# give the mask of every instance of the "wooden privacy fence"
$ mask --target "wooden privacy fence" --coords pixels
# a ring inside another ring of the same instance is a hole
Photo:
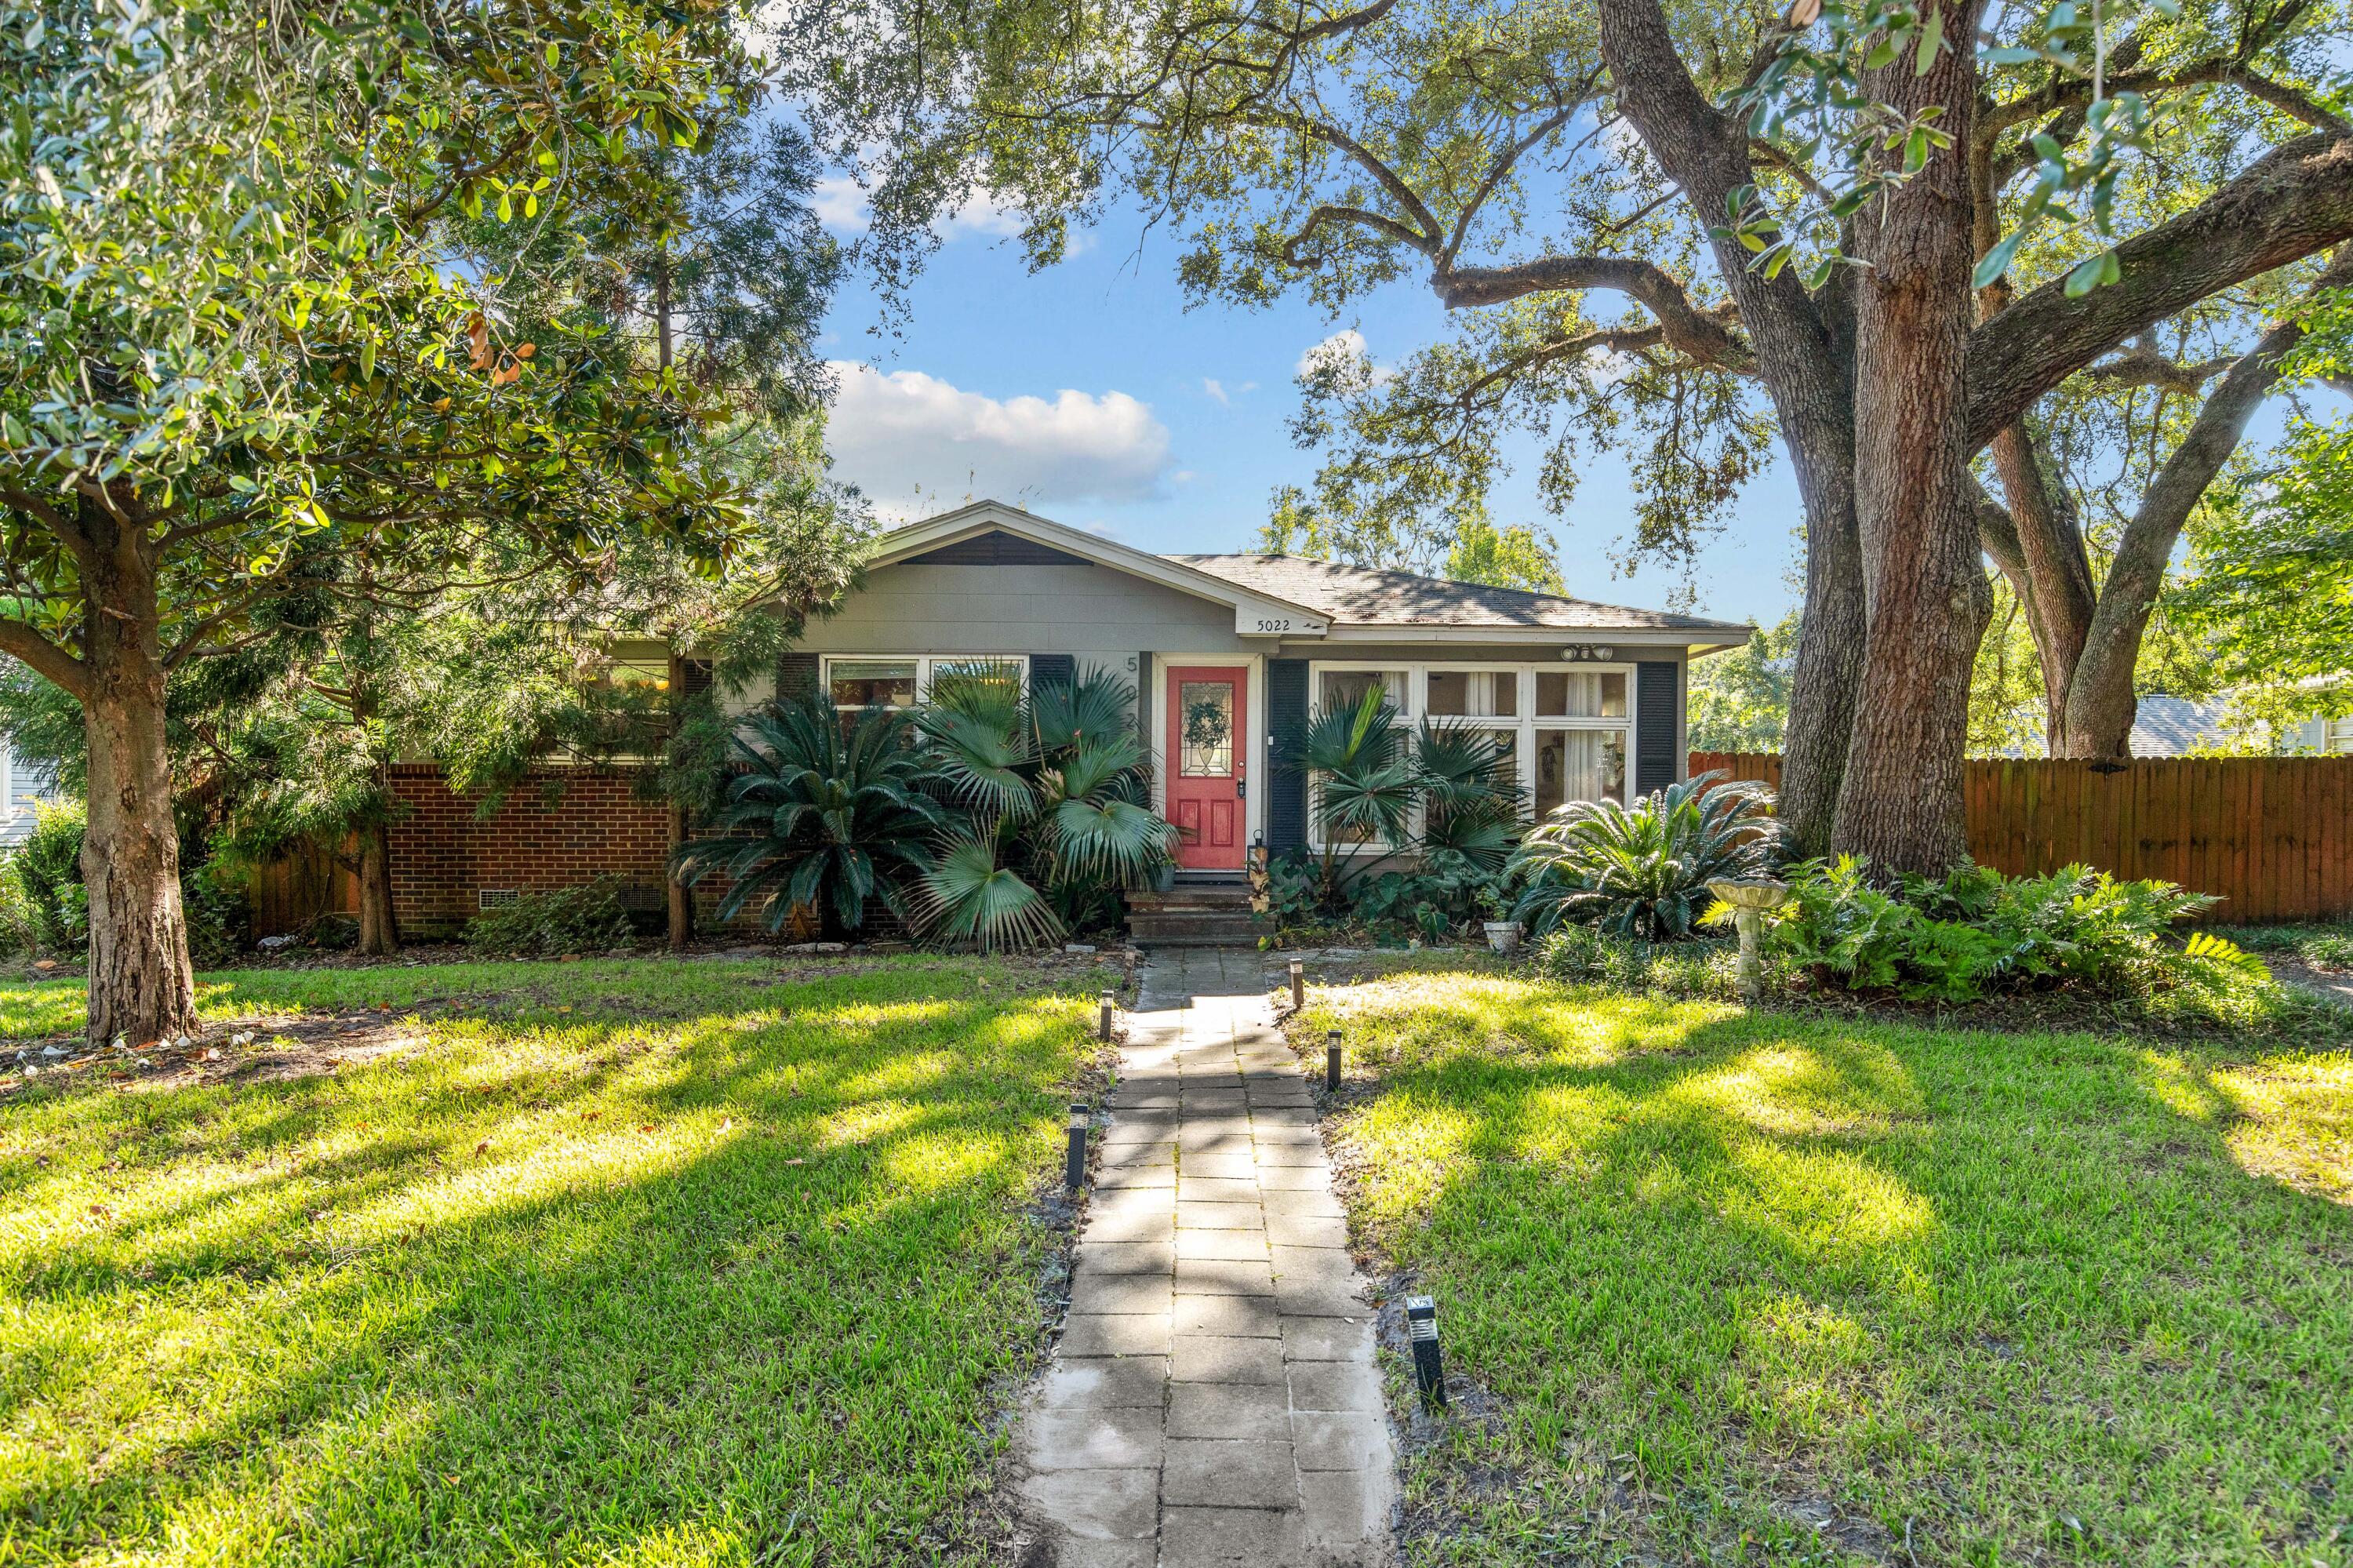
[[[256,938],[305,931],[316,916],[329,913],[356,914],[358,906],[356,877],[323,851],[306,847],[255,869],[248,882],[252,933]]]
[[[2151,758],[2127,762],[1973,759],[1966,764],[1965,792],[1971,853],[1978,862],[2011,874],[2040,874],[2079,862],[2127,879],[2158,878],[2223,898],[2208,917],[2221,923],[2338,918],[2353,911],[2353,756],[2269,758]],[[1717,769],[1779,787],[1781,758],[1776,754],[1692,752],[1688,758],[1691,774]]]

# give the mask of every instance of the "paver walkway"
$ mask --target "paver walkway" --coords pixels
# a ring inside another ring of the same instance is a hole
[[[1165,949],[1145,969],[1079,1246],[1071,1315],[1058,1357],[1023,1422],[1026,1520],[1057,1568],[1191,1568],[1209,1564],[1354,1565],[1390,1563],[1394,1468],[1365,1288],[1349,1255],[1305,1077],[1272,1027],[1259,955],[1249,950]]]

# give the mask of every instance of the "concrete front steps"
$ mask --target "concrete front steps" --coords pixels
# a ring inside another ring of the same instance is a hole
[[[1254,945],[1261,932],[1252,923],[1248,881],[1239,878],[1229,881],[1179,881],[1169,893],[1134,892],[1128,895],[1130,937],[1139,947],[1217,947]]]

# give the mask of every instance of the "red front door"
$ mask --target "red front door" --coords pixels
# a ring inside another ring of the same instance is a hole
[[[1240,870],[1245,863],[1246,840],[1244,798],[1247,760],[1247,671],[1243,668],[1174,666],[1166,671],[1166,812],[1181,832],[1176,863],[1187,870]]]

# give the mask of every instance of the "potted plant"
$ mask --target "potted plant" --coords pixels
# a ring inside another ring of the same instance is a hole
[[[1518,950],[1523,935],[1518,921],[1513,917],[1497,887],[1492,885],[1482,889],[1477,900],[1482,917],[1482,927],[1493,950],[1499,954],[1509,954]]]

